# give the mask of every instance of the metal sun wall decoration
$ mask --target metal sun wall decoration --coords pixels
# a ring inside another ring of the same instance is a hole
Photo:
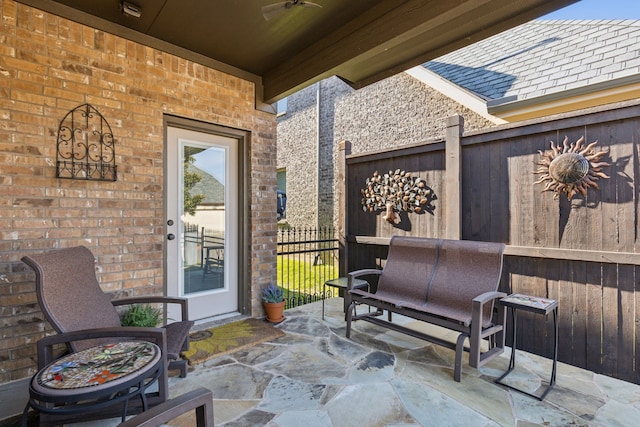
[[[117,167],[115,163],[115,146],[112,131],[106,119],[92,106],[88,104],[83,104],[68,112],[59,125],[57,141],[57,166],[56,177],[61,178],[108,181],[117,181]]]
[[[420,213],[433,211],[434,207],[432,203],[437,197],[422,178],[412,177],[410,173],[398,169],[394,172],[390,171],[382,175],[375,171],[373,176],[366,179],[366,187],[361,190],[363,211],[370,212],[385,210],[384,220],[397,226],[401,221],[398,212],[402,211]]]
[[[588,187],[599,188],[596,181],[602,178],[610,178],[602,171],[602,167],[610,166],[610,163],[599,161],[609,151],[598,151],[594,149],[598,141],[593,142],[583,148],[584,135],[574,143],[568,144],[568,137],[565,138],[561,146],[550,141],[551,149],[544,152],[539,150],[542,159],[535,164],[541,166],[533,173],[542,175],[534,184],[546,184],[542,192],[549,191],[554,191],[554,201],[564,192],[569,200],[579,192],[582,196],[586,196]]]

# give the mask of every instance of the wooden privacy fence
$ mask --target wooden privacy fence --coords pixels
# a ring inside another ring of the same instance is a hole
[[[350,155],[348,142],[342,142],[339,178],[344,184],[339,190],[342,216],[339,220],[344,263],[341,272],[384,265],[387,242],[393,234],[503,242],[507,244],[501,290],[559,299],[559,360],[595,372],[640,384],[640,340],[640,290],[636,284],[640,260],[638,249],[638,196],[640,124],[640,105],[639,101],[592,109],[586,112],[504,126],[464,135],[462,118],[456,117],[449,119],[446,139],[402,147],[392,151]],[[611,178],[598,180],[599,189],[589,189],[586,196],[578,195],[569,200],[563,195],[555,201],[552,192],[542,192],[543,186],[534,183],[540,176],[533,174],[541,157],[537,150],[548,150],[550,141],[561,142],[566,135],[571,143],[584,136],[587,143],[598,141],[597,148],[609,150],[603,160],[612,164],[603,171]],[[400,224],[392,225],[383,219],[384,212],[363,212],[361,190],[374,171],[387,172],[399,169],[423,179],[436,195],[434,210],[418,213],[400,213]],[[541,316],[528,316],[523,313],[519,319],[517,347],[538,354],[550,356],[552,350],[551,327]]]

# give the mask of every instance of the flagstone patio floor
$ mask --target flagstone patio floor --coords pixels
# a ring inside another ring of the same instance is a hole
[[[469,367],[466,353],[463,359],[462,381],[453,381],[453,351],[365,322],[355,322],[351,339],[346,339],[342,299],[327,300],[327,316],[323,322],[320,302],[285,311],[286,319],[277,326],[287,334],[283,337],[194,366],[186,379],[170,378],[171,395],[176,396],[201,386],[209,388],[214,394],[214,420],[216,426],[323,427],[374,426],[463,426],[467,427],[512,426],[637,426],[640,419],[640,386],[559,363],[556,385],[542,402],[536,399],[494,383],[509,364],[509,351],[478,370]],[[550,376],[551,361],[518,350],[515,371],[507,377],[518,387],[534,392]],[[423,327],[417,322],[398,316],[394,320],[417,327]],[[97,426],[118,424],[106,422],[82,424]]]

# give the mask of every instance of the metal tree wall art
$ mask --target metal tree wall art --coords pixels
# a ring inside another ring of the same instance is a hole
[[[91,180],[116,181],[117,177],[117,167],[115,163],[115,147],[112,130],[106,120],[91,104],[83,104],[68,112],[59,125],[57,143],[57,177]]]
[[[545,184],[543,191],[554,191],[554,201],[559,198],[560,194],[565,193],[570,201],[578,192],[586,197],[588,187],[598,188],[596,181],[602,178],[610,178],[602,171],[602,167],[610,166],[610,163],[599,161],[609,151],[596,151],[595,147],[598,141],[592,142],[583,148],[584,136],[573,143],[569,144],[566,136],[561,146],[550,141],[551,150],[539,151],[542,159],[535,164],[541,166],[533,173],[542,175],[534,184]]]
[[[432,203],[437,198],[424,180],[418,177],[412,177],[410,173],[398,169],[394,172],[390,171],[382,175],[375,171],[372,177],[366,178],[366,187],[361,189],[363,212],[373,212],[381,210],[385,211],[384,219],[390,223],[397,225],[401,221],[398,212],[402,211],[419,213],[424,212],[432,212],[435,208]]]

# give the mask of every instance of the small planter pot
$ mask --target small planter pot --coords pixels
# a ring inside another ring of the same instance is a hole
[[[283,314],[286,301],[282,301],[277,303],[270,303],[262,302],[265,309],[267,321],[274,323],[278,323],[284,320]]]

